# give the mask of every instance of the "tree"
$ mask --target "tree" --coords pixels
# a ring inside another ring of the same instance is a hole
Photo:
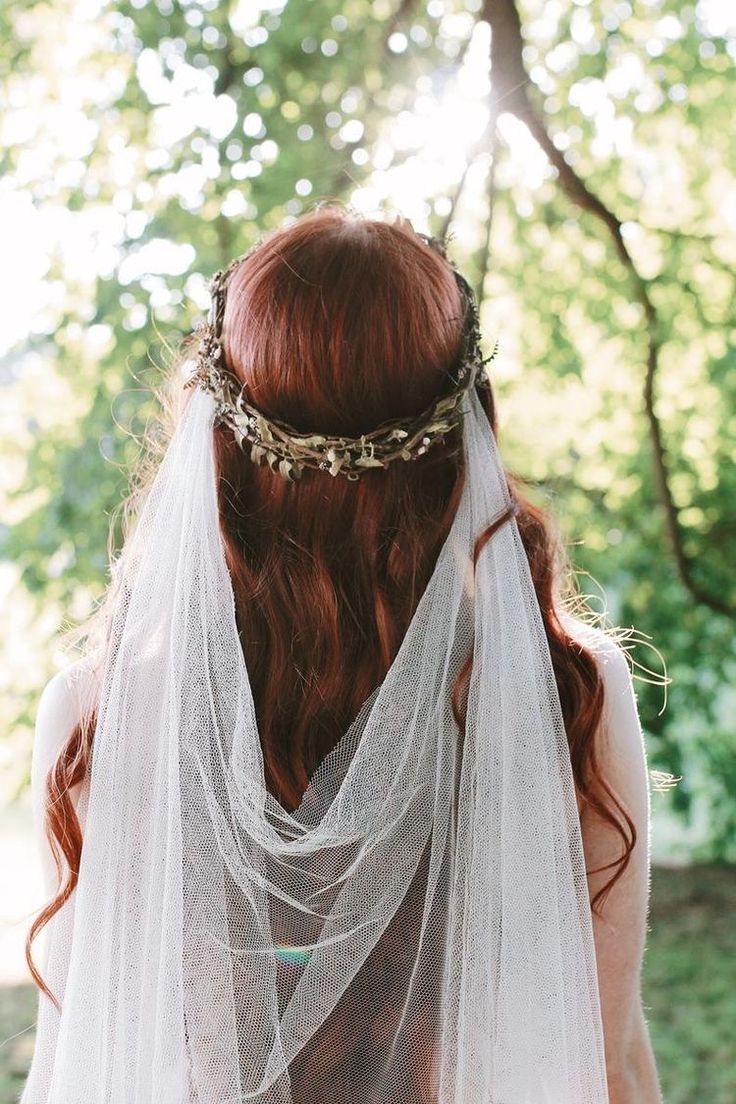
[[[158,381],[158,365],[206,307],[205,278],[268,229],[322,198],[340,198],[363,208],[394,206],[435,233],[451,232],[453,254],[481,291],[484,330],[501,341],[496,373],[505,454],[555,510],[580,568],[603,586],[613,621],[636,627],[662,649],[671,683],[664,713],[661,688],[640,683],[640,708],[649,736],[650,766],[683,777],[668,799],[686,817],[705,793],[712,819],[707,854],[732,857],[736,840],[734,731],[732,726],[734,490],[733,226],[723,200],[733,192],[734,28],[720,25],[708,5],[658,0],[603,0],[595,4],[557,0],[428,0],[307,0],[244,2],[110,2],[91,18],[71,0],[4,10],[2,73],[7,93],[5,179],[35,232],[51,226],[42,307],[4,359],[15,416],[26,428],[4,447],[7,492],[15,523],[2,537],[2,556],[19,565],[19,598],[50,614],[81,617],[104,583],[108,518],[125,489],[125,470],[152,409],[147,387]],[[34,685],[29,685],[6,719],[27,744]]]

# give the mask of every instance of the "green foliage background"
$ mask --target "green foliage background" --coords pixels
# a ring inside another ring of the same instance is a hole
[[[25,2],[0,8],[0,63],[5,99],[0,195],[14,196],[49,247],[39,273],[39,307],[2,360],[2,556],[10,581],[4,672],[5,768],[12,789],[25,781],[37,693],[60,659],[51,639],[60,619],[81,619],[105,585],[109,515],[122,497],[162,362],[206,307],[206,278],[268,229],[323,199],[356,197],[356,189],[382,188],[381,209],[392,210],[391,175],[422,156],[421,141],[393,144],[394,126],[452,93],[468,49],[487,50],[487,10],[479,0],[396,3],[378,0],[87,2]],[[736,852],[736,758],[733,625],[736,472],[732,448],[736,429],[733,280],[736,252],[734,36],[724,5],[663,0],[522,0],[519,5],[530,94],[558,148],[600,201],[622,221],[624,240],[655,308],[659,356],[654,407],[667,452],[669,483],[693,584],[689,590],[678,573],[653,472],[651,434],[643,399],[647,346],[646,321],[631,277],[600,220],[572,203],[520,124],[497,102],[498,136],[479,130],[460,195],[463,169],[417,173],[410,215],[418,228],[453,233],[452,252],[462,269],[483,286],[482,323],[502,348],[495,364],[504,451],[510,466],[534,482],[558,518],[577,566],[603,592],[612,622],[636,628],[662,651],[671,681],[664,711],[662,687],[639,683],[639,704],[648,739],[649,766],[682,777],[677,788],[656,796],[655,817],[669,811],[693,822],[694,856],[731,860]],[[661,672],[658,657],[638,647],[638,662]]]

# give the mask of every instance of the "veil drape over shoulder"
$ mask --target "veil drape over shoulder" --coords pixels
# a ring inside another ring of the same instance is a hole
[[[512,505],[493,433],[474,389],[462,403],[466,476],[459,509],[389,673],[314,774],[298,809],[289,813],[267,789],[252,692],[236,626],[234,599],[219,530],[213,447],[214,399],[201,389],[193,391],[136,526],[117,564],[119,592],[103,666],[78,887],[50,924],[45,976],[62,1003],[61,1015],[41,993],[36,1051],[21,1104],[541,1104],[606,1104],[608,1098],[591,917],[572,771],[553,668],[528,562],[514,518],[501,525],[472,568],[474,538]],[[471,651],[474,657],[461,735],[450,705],[452,682]]]

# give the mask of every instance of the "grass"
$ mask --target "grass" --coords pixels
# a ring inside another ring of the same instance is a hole
[[[23,1030],[34,1024],[37,1008],[36,988],[28,984],[0,987],[0,1041],[6,1041],[0,1050],[0,1104],[15,1104],[22,1088],[25,1076],[31,1060],[33,1048],[33,1030]]]
[[[653,869],[650,929],[644,968],[644,1000],[666,1104],[733,1104],[736,1099],[736,1059],[733,1054],[736,1016],[736,866],[700,866],[677,870],[658,868]],[[0,1104],[16,1104],[32,1054],[32,1031],[23,1031],[36,1017],[36,994],[32,986],[20,985],[0,988],[0,1039],[8,1040],[0,1050]]]
[[[676,870],[656,868],[653,872],[652,907],[643,988],[647,1017],[666,1104],[733,1104],[736,1100],[736,875],[736,866],[702,866]]]

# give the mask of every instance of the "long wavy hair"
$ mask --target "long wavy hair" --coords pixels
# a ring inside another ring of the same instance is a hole
[[[246,459],[227,426],[213,428],[220,525],[235,598],[237,627],[253,690],[267,786],[286,809],[296,808],[313,772],[388,671],[431,574],[458,507],[465,475],[459,427],[417,461],[368,472],[356,483],[308,468],[296,484]],[[230,277],[222,336],[227,365],[261,410],[302,430],[357,436],[387,419],[415,414],[443,390],[458,359],[463,318],[458,286],[448,264],[403,221],[370,220],[336,204],[327,204],[268,234]],[[507,474],[548,640],[564,718],[581,817],[595,813],[620,833],[624,850],[611,877],[592,899],[593,912],[625,869],[637,838],[629,812],[602,776],[596,747],[604,700],[603,682],[594,655],[567,631],[559,614],[575,587],[559,539],[545,513],[522,493],[521,481]],[[32,960],[31,941],[75,891],[84,839],[71,792],[88,777],[96,715],[91,707],[70,732],[47,778],[46,831],[60,873],[58,891],[32,923],[26,946],[27,961],[37,985],[55,1001]],[[452,708],[461,732],[464,725],[463,702],[474,660],[470,653],[453,687]],[[155,461],[138,472],[138,484],[123,506],[135,518],[155,472]],[[494,435],[498,424],[493,393],[478,392]],[[474,562],[501,523],[503,518],[476,536]],[[167,387],[181,393],[181,374],[172,371]],[[97,612],[104,621],[111,598]],[[185,341],[182,359],[190,357],[189,341]]]

